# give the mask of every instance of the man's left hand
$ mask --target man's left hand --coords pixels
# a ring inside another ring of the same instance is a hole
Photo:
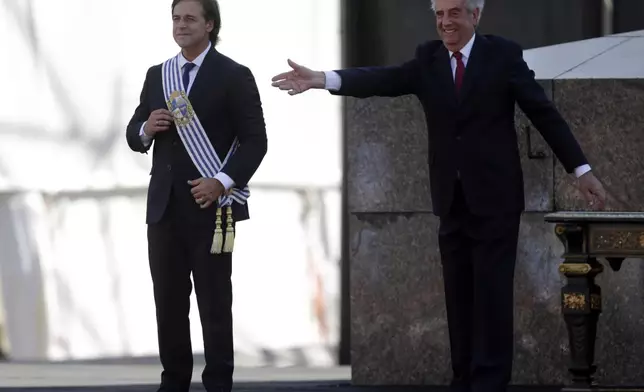
[[[223,195],[226,191],[223,185],[219,180],[212,178],[199,178],[199,179],[188,181],[188,184],[192,186],[191,192],[197,203],[203,209],[207,208],[217,201],[221,195]]]
[[[606,198],[606,192],[600,181],[595,177],[593,173],[589,171],[578,178],[578,188],[588,203],[589,207],[600,210],[604,209]]]

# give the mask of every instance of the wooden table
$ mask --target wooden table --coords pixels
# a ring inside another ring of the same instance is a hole
[[[546,222],[555,223],[555,233],[564,245],[563,263],[559,266],[559,270],[567,279],[567,284],[563,287],[561,296],[563,317],[567,326],[570,345],[570,362],[569,371],[572,376],[572,384],[562,390],[570,392],[575,391],[644,391],[644,388],[636,389],[598,387],[593,380],[596,369],[594,362],[598,317],[602,310],[602,290],[595,282],[595,277],[603,271],[603,266],[598,259],[603,259],[615,271],[619,271],[625,258],[644,258],[644,213],[582,212],[560,212],[545,215]]]

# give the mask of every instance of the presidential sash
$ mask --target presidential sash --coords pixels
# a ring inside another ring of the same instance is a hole
[[[173,115],[178,133],[193,163],[203,178],[214,178],[221,170],[239,146],[239,140],[235,138],[225,158],[222,162],[212,145],[189,100],[186,91],[188,86],[183,86],[179,59],[180,54],[164,62],[162,68],[162,75],[163,89],[168,109]],[[217,213],[213,243],[211,249],[211,253],[215,254],[232,252],[234,244],[234,225],[231,204],[235,202],[244,205],[251,193],[246,185],[243,189],[234,188],[229,192],[219,197],[217,201]],[[222,227],[222,208],[226,209],[226,234],[224,239]]]

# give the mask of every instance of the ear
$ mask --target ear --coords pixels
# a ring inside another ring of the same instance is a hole
[[[214,28],[214,21],[207,21],[206,24],[206,29],[208,33],[212,32]]]
[[[475,26],[477,26],[479,23],[480,13],[480,9],[476,7],[472,13],[473,21]]]

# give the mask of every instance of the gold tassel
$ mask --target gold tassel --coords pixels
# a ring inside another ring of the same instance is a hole
[[[235,236],[235,230],[233,224],[232,209],[229,205],[226,209],[227,215],[227,219],[226,232],[223,252],[227,253],[231,253],[233,252]]]
[[[216,226],[214,232],[213,240],[210,252],[212,254],[220,254],[222,251],[223,240],[222,221],[222,213],[221,208],[217,208]]]

